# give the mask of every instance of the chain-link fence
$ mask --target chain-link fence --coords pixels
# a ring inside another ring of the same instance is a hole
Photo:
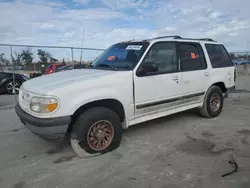
[[[0,107],[12,105],[16,102],[18,90],[22,83],[28,79],[39,76],[45,74],[49,74],[55,72],[60,69],[72,69],[81,67],[89,64],[102,53],[103,53],[104,49],[84,48],[71,47],[49,46],[18,45],[0,44]]]
[[[237,70],[237,76],[243,76],[250,75],[250,52],[231,52],[230,55]]]
[[[18,90],[22,83],[29,79],[46,74],[50,74],[60,69],[70,69],[85,66],[89,64],[102,53],[106,50],[102,49],[86,48],[69,47],[51,46],[17,45],[0,44],[0,109],[4,106],[12,106],[16,103]],[[237,76],[250,75],[250,52],[231,52],[230,55],[237,69]]]

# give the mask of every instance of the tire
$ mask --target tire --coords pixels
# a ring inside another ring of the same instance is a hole
[[[21,83],[18,81],[17,80],[14,85],[14,82],[11,80],[10,80],[6,82],[4,86],[5,88],[5,92],[8,94],[18,94],[19,92],[20,86],[21,88],[22,83]],[[15,84],[15,88],[18,88],[14,90],[14,93],[13,90],[10,89],[11,86],[12,88]]]
[[[77,118],[73,127],[70,140],[72,148],[76,154],[80,157],[86,157],[90,156],[103,154],[114,150],[119,147],[122,137],[122,133],[123,131],[119,116],[114,112],[108,108],[100,107],[93,107],[95,108],[88,109]]]
[[[223,106],[224,100],[222,90],[217,86],[211,86],[208,90],[204,98],[203,106],[200,109],[200,115],[207,118],[211,118],[216,117],[221,113]]]

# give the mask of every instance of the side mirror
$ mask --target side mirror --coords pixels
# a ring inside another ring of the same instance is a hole
[[[139,68],[138,73],[139,76],[144,76],[153,74],[157,72],[158,72],[158,66],[157,68],[156,64],[152,63],[144,63],[146,64],[141,64],[143,65]]]

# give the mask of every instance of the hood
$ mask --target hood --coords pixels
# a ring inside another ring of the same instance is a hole
[[[83,82],[87,82],[92,81],[96,79],[100,79],[105,76],[109,75],[116,74],[121,71],[98,70],[100,69],[74,69],[76,70],[71,70],[60,72],[55,73],[34,78],[23,83],[22,88],[23,86],[23,89],[34,93],[41,94],[49,94],[47,93],[58,88],[67,87],[67,86],[76,84],[78,85]]]

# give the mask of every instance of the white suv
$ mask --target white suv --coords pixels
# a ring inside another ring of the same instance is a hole
[[[80,157],[86,154],[98,154],[111,151],[119,147],[123,130],[133,125],[164,116],[194,108],[199,108],[202,116],[209,118],[215,117],[219,115],[223,106],[223,100],[231,89],[235,88],[236,73],[231,58],[223,45],[211,39],[190,39],[177,36],[165,36],[152,39],[120,42],[111,46],[94,61],[90,67],[79,70],[72,70],[39,77],[25,82],[20,89],[19,101],[16,107],[16,112],[24,124],[34,133],[47,140],[57,141],[69,135],[73,149]]]

